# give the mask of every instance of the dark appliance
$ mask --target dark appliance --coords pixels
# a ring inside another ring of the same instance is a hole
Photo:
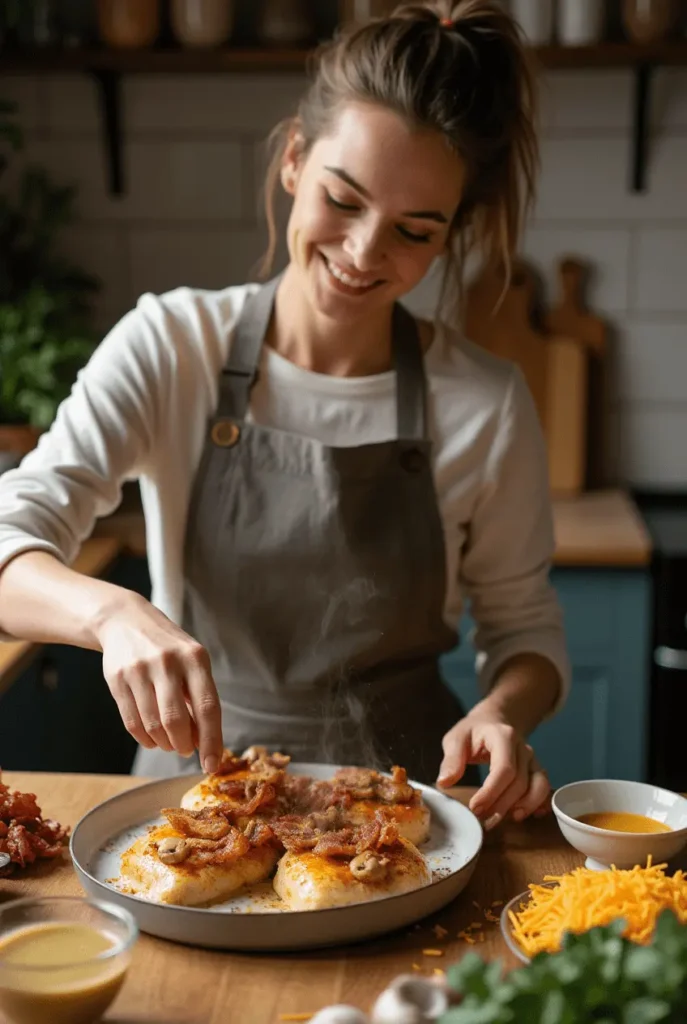
[[[684,733],[687,722],[687,494],[636,493],[634,497],[651,536],[653,548],[652,565],[653,586],[652,605],[650,707],[648,747],[648,781],[677,792],[687,792],[687,738]]]

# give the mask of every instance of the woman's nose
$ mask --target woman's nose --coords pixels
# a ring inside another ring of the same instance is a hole
[[[350,228],[343,243],[343,249],[357,271],[364,272],[373,270],[379,267],[383,254],[383,233],[380,227],[369,223],[358,223]]]

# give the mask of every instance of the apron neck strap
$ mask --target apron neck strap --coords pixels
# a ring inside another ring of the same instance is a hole
[[[261,352],[271,317],[277,288],[281,278],[281,274],[268,282],[247,300],[234,331],[228,359],[222,371],[217,417],[244,420],[249,407],[250,392],[257,379]],[[397,302],[392,314],[392,358],[396,379],[397,434],[398,440],[422,440],[426,438],[426,406],[425,375],[421,344],[415,318]]]

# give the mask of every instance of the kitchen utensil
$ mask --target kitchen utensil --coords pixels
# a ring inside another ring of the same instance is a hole
[[[558,789],[553,795],[552,806],[562,834],[571,845],[586,857],[585,866],[595,870],[605,870],[613,864],[620,869],[630,869],[636,865],[645,866],[650,855],[654,864],[667,862],[687,845],[687,800],[677,793],[646,783],[623,780],[589,780],[571,783]],[[672,831],[653,833],[628,833],[599,828],[579,821],[579,817],[587,814],[608,812],[637,814],[652,818],[669,826]]]
[[[510,282],[507,287],[505,269],[501,266],[485,267],[469,286],[466,292],[465,329],[468,338],[499,356],[516,362],[522,370],[534,399],[542,424],[546,419],[547,389],[547,339],[545,334],[534,327],[531,320],[531,311],[534,295],[534,279],[527,265],[521,261],[515,261]]]
[[[533,324],[535,276],[524,261],[515,261],[510,284],[507,288],[504,268],[484,268],[466,291],[465,329],[468,337],[497,355],[512,360],[520,366],[533,397],[547,441],[551,492],[558,496],[573,496],[583,489],[585,481],[586,409],[586,355],[583,347],[573,338],[557,334],[548,334]]]
[[[545,326],[552,334],[573,338],[585,346],[587,353],[587,441],[585,458],[587,484],[592,487],[603,486],[606,481],[609,440],[607,436],[609,420],[610,395],[609,352],[609,329],[604,319],[589,311],[584,296],[585,287],[589,269],[581,260],[568,256],[560,260],[558,266],[559,293],[553,305],[545,316]]]
[[[160,807],[177,806],[183,793],[205,777],[188,775],[144,784],[107,800],[90,811],[75,826],[69,846],[77,876],[87,892],[131,911],[142,931],[169,940],[216,949],[255,950],[294,950],[332,946],[382,935],[419,920],[446,906],[461,892],[471,878],[481,850],[483,833],[479,820],[465,806],[429,786],[415,782],[432,814],[431,837],[421,848],[433,872],[434,882],[419,890],[375,901],[332,909],[301,912],[281,911],[270,882],[260,884],[220,905],[210,908],[188,908],[158,904],[117,890],[108,880],[118,877],[121,853],[151,824],[160,820]],[[291,764],[288,771],[324,779],[331,778],[337,767],[319,764]]]
[[[10,855],[6,853],[0,853],[0,869],[7,867],[10,863],[11,859]]]
[[[545,322],[548,330],[552,333],[574,338],[584,343],[593,353],[603,355],[607,342],[607,327],[604,320],[588,311],[585,305],[583,294],[587,269],[582,262],[572,257],[565,257],[560,260],[558,267],[560,294],[558,300],[545,316]]]

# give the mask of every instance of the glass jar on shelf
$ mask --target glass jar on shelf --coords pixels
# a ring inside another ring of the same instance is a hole
[[[234,20],[234,0],[171,0],[170,15],[172,31],[177,41],[183,46],[193,48],[210,48],[220,46],[228,40],[232,31]]]
[[[295,46],[306,45],[313,40],[314,28],[309,17],[305,0],[263,0],[258,23],[258,34],[260,42],[267,46]]]
[[[121,49],[133,49],[149,47],[157,40],[161,26],[160,0],[97,0],[98,27],[101,40],[110,47]]]
[[[623,24],[626,34],[631,41],[643,44],[658,42],[670,35],[676,27],[681,9],[680,0],[623,0],[622,15]]]

